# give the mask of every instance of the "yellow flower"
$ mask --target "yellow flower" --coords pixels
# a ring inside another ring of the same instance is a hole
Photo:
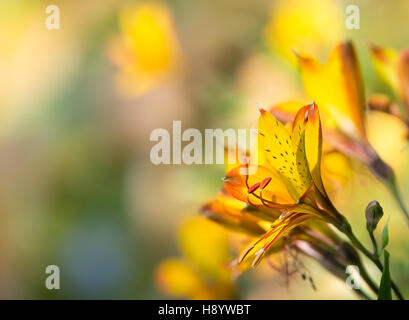
[[[364,163],[383,181],[389,181],[394,179],[392,170],[379,156],[372,146],[368,142],[365,125],[365,99],[363,83],[358,60],[353,44],[347,41],[336,46],[330,55],[325,66],[309,55],[297,53],[303,85],[308,96],[316,101],[321,107],[323,121],[325,125],[323,132],[325,140],[341,152]],[[296,106],[302,103],[291,102],[272,107],[271,112],[283,118],[290,118]]]
[[[259,162],[255,164],[249,163],[232,169],[226,176],[225,188],[231,196],[260,210],[264,215],[266,220],[272,222],[271,229],[241,254],[240,262],[245,259],[250,251],[255,251],[257,255],[252,265],[257,265],[271,246],[293,229],[312,219],[316,219],[331,223],[341,230],[346,224],[344,217],[335,209],[328,197],[321,178],[321,162],[322,142],[320,118],[317,106],[313,103],[300,109],[296,116],[292,126],[291,132],[270,113],[262,109],[258,124],[259,146]]]
[[[300,65],[301,77],[306,93],[310,98],[314,99],[321,108],[326,126],[330,125],[338,128],[354,140],[365,141],[366,137],[364,122],[365,101],[363,83],[359,64],[354,47],[351,42],[344,42],[337,45],[331,53],[325,65],[310,56],[303,54],[298,54],[298,60]]]
[[[330,144],[323,139],[322,162],[321,175],[322,173],[323,182],[326,190],[329,195],[334,195],[339,188],[345,186],[352,176],[353,173],[351,163],[349,157],[338,151]],[[280,121],[288,126],[291,126],[294,120],[295,114],[303,107],[304,103],[293,101],[288,101],[274,106],[270,108],[270,112]]]
[[[291,61],[295,62],[291,50],[298,50],[303,49],[316,55],[320,55],[335,44],[340,39],[344,37],[343,15],[342,8],[338,5],[336,1],[316,0],[280,0],[273,3],[271,18],[265,29],[265,36],[267,44],[277,50]]]
[[[156,283],[159,290],[168,295],[175,296],[180,298],[201,299],[230,299],[235,297],[235,288],[232,282],[232,272],[228,267],[230,260],[228,237],[227,230],[203,217],[197,217],[185,222],[182,226],[179,233],[180,246],[184,255],[182,258],[170,258],[163,261],[157,266],[155,274]]]
[[[233,272],[236,276],[251,266],[256,267],[266,256],[270,266],[276,270],[280,270],[271,260],[282,254],[285,262],[283,270],[288,277],[294,274],[300,274],[304,280],[309,279],[313,288],[315,287],[311,277],[298,257],[298,253],[311,257],[336,276],[344,279],[345,268],[349,265],[358,265],[362,273],[364,279],[376,294],[378,289],[369,277],[354,247],[341,239],[328,225],[331,224],[344,234],[369,257],[371,254],[359,242],[353,234],[351,227],[345,217],[338,212],[331,202],[324,186],[321,175],[322,134],[320,117],[318,107],[313,103],[300,108],[290,126],[282,124],[270,112],[260,109],[258,128],[259,140],[257,146],[257,156],[254,152],[240,153],[236,150],[226,150],[227,155],[234,152],[236,164],[228,164],[223,188],[219,196],[205,204],[201,211],[209,218],[232,230],[244,233],[251,237],[250,245],[244,248],[239,256],[231,265]],[[290,264],[293,270],[288,269],[288,259],[292,259]],[[362,297],[367,297],[363,292],[357,291]]]
[[[409,49],[403,50],[399,52],[389,48],[383,48],[372,44],[370,47],[373,60],[376,70],[385,83],[389,86],[400,99],[404,109],[398,110],[388,108],[389,113],[399,116],[406,124],[409,129]]]
[[[165,5],[158,3],[143,2],[136,5],[128,6],[124,7],[120,14],[119,21],[121,33],[121,37],[114,42],[110,51],[112,59],[120,68],[118,76],[118,86],[122,93],[129,95],[140,95],[146,92],[168,77],[175,68],[180,63],[180,51],[171,16],[171,14]]]

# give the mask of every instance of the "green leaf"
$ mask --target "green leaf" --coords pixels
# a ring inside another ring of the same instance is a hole
[[[389,242],[388,229],[388,228],[390,217],[388,217],[388,219],[386,223],[382,232],[382,245],[380,249],[378,251],[378,256],[381,256],[382,252]]]
[[[384,250],[384,269],[383,271],[379,289],[378,300],[392,300],[391,286],[391,282],[389,270],[389,256],[390,256],[388,251]]]

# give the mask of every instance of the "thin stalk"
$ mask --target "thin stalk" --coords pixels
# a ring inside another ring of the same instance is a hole
[[[355,236],[352,231],[350,227],[346,232],[344,232],[348,237],[354,246],[359,250],[369,259],[376,265],[381,272],[383,272],[383,267],[380,261],[378,256],[371,254],[362,244]],[[404,298],[400,291],[393,280],[391,278],[391,284],[392,288],[396,295],[400,300],[404,300]]]
[[[403,202],[402,198],[398,189],[395,179],[392,179],[392,181],[385,181],[386,185],[394,198],[398,204],[401,211],[406,219],[407,224],[409,225],[409,214],[408,210]]]
[[[370,150],[370,153],[372,153],[372,157],[369,157],[372,159],[369,164],[367,163],[372,171],[375,175],[377,177],[383,182],[394,198],[398,204],[409,226],[409,212],[402,200],[399,190],[397,185],[396,176],[392,168],[379,157],[374,150]]]
[[[368,273],[362,262],[361,261],[360,268],[360,274],[361,276],[371,289],[377,296],[379,292],[379,288],[378,287],[371,278]]]
[[[373,298],[369,296],[366,292],[361,289],[358,289],[354,291],[361,297],[367,300],[373,300]]]
[[[376,255],[378,251],[378,247],[377,242],[374,236],[373,231],[371,232],[372,231],[368,231],[370,236],[370,240],[371,239],[374,251],[374,255]]]

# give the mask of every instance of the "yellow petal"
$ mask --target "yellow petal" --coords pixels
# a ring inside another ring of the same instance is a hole
[[[303,115],[307,119],[306,123],[305,136],[305,145],[306,159],[307,157],[309,171],[311,175],[315,185],[321,193],[322,195],[326,196],[326,192],[322,181],[321,174],[321,165],[322,143],[322,133],[320,117],[319,111],[315,103],[314,103],[306,109]]]
[[[198,274],[193,270],[189,264],[179,259],[171,258],[160,263],[155,270],[155,281],[159,290],[168,295],[180,297],[190,297],[200,291],[204,284]]]
[[[216,223],[204,217],[197,217],[184,223],[180,229],[179,238],[181,249],[188,259],[195,267],[199,272],[205,274],[210,278],[218,281],[222,281],[229,278],[230,272],[227,267],[227,265],[231,259],[229,252],[227,230]]]
[[[263,189],[263,198],[267,199],[273,202],[281,204],[286,204],[295,202],[289,193],[285,185],[276,172],[262,166],[256,166],[252,167],[251,164],[249,167],[245,166],[238,167],[230,171],[226,176],[225,188],[229,193],[230,195],[239,200],[257,206],[264,206],[261,200],[253,195],[249,199],[249,188],[267,179],[271,179],[269,184]],[[255,194],[260,198],[260,190],[257,188]],[[248,169],[249,174],[247,175],[242,174]]]
[[[338,6],[336,1],[310,0],[278,0],[273,2],[274,4],[271,11],[271,19],[265,29],[265,39],[270,46],[277,50],[292,62],[295,62],[294,57],[291,53],[291,49],[298,50],[303,49],[317,56],[330,48],[338,41],[344,37],[345,30],[343,9]]]
[[[375,68],[378,73],[383,80],[390,86],[395,93],[399,93],[399,82],[398,78],[397,69],[398,54],[395,50],[388,48],[384,48],[374,45],[369,46],[371,50],[371,54]]]
[[[290,194],[297,200],[308,188],[312,177],[308,174],[306,159],[302,156],[305,156],[304,148],[300,149],[299,140],[301,136],[293,140],[288,131],[271,113],[262,109],[258,124],[259,144],[259,153],[265,152],[266,157],[271,167],[279,173]]]
[[[401,100],[406,112],[405,119],[409,119],[409,49],[404,50],[399,53],[392,49],[379,47],[380,46],[370,45],[371,52],[375,68],[380,76],[384,81],[395,93]]]
[[[226,194],[221,193],[218,197],[208,202],[202,207],[201,212],[205,214],[210,219],[219,223],[228,228],[253,235],[261,235],[265,230],[259,225],[259,220],[248,214],[246,212],[247,203],[238,200]]]
[[[362,78],[356,52],[351,42],[344,42],[335,47],[327,61],[326,65],[323,65],[313,58],[306,55],[299,55],[298,58],[300,64],[302,81],[307,95],[316,102],[321,108],[326,126],[330,127],[335,123],[337,127],[355,139],[366,140],[364,121],[364,111],[365,105]]]
[[[408,121],[409,117],[409,49],[405,49],[407,50],[404,50],[400,53],[397,65],[400,88],[400,92],[399,93],[404,106],[406,109],[406,118]]]
[[[166,77],[178,64],[180,60],[180,48],[176,37],[170,12],[166,6],[162,4],[143,2],[138,4],[126,6],[120,11],[119,23],[121,30],[121,45],[123,52],[115,54],[126,58],[119,61],[120,71],[118,75],[118,82],[120,90],[125,94],[138,95],[144,93]]]
[[[269,251],[281,246],[283,237],[289,233],[292,229],[304,223],[315,216],[310,214],[304,213],[295,213],[289,213],[281,219],[277,219],[276,223],[271,226],[271,230],[266,233],[266,234],[244,250],[242,252],[239,258],[239,262],[245,261],[247,259],[253,259],[253,267],[258,265],[265,256]]]
[[[329,194],[331,195],[341,188],[346,185],[348,181],[352,179],[353,173],[352,166],[348,157],[341,153],[336,151],[332,151],[323,155],[322,166],[322,176],[325,187]]]
[[[397,169],[400,167],[404,168],[407,164],[405,157],[405,152],[402,152],[407,144],[406,135],[407,137],[407,128],[403,122],[396,117],[383,112],[372,111],[368,113],[368,138],[371,144],[379,154],[380,157]]]

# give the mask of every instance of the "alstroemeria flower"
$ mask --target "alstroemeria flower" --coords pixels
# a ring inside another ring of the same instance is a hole
[[[302,54],[298,54],[302,81],[306,92],[309,97],[314,97],[315,101],[320,105],[325,123],[324,133],[325,139],[342,152],[361,161],[370,167],[379,178],[386,180],[394,179],[392,169],[382,160],[367,140],[365,125],[365,98],[363,81],[357,56],[353,44],[347,41],[336,46],[330,55],[326,64],[322,64],[312,57]]]
[[[300,109],[295,118],[291,132],[269,112],[262,109],[258,125],[258,132],[259,138],[258,163],[249,163],[232,169],[226,176],[225,189],[235,198],[257,209],[264,214],[266,219],[272,222],[271,229],[256,242],[243,252],[240,260],[244,259],[250,251],[256,251],[256,257],[252,265],[258,264],[271,246],[281,237],[287,234],[294,228],[312,219],[318,219],[333,224],[338,228],[343,229],[345,222],[344,217],[338,213],[330,201],[323,184],[321,176],[321,164],[322,140],[320,118],[317,106],[313,103]],[[253,170],[249,170],[251,166],[257,166]]]
[[[366,105],[362,78],[358,60],[353,44],[347,41],[336,46],[331,53],[326,64],[322,64],[314,58],[307,55],[298,53],[297,57],[299,61],[303,85],[308,96],[316,101],[321,108],[324,127],[323,131],[324,139],[330,143],[335,148],[345,154],[360,161],[369,167],[378,178],[385,183],[399,204],[405,215],[409,217],[400,197],[398,190],[394,173],[391,167],[384,162],[368,141],[365,126],[365,109]],[[270,110],[281,117],[285,114],[289,114],[296,103],[286,103]]]
[[[113,41],[109,51],[112,61],[120,68],[117,79],[119,89],[124,95],[137,96],[143,94],[168,77],[175,69],[180,62],[180,48],[175,31],[170,11],[164,4],[156,3],[142,2],[137,4],[125,6],[120,13],[119,22],[121,33],[119,37]]]
[[[300,66],[302,80],[306,94],[311,98],[315,100],[322,110],[324,121],[326,125],[336,127],[354,140],[365,141],[366,135],[364,122],[365,100],[363,84],[359,64],[354,47],[351,42],[344,42],[336,46],[331,53],[325,65],[310,56],[302,54],[297,55]]]
[[[383,48],[372,44],[370,47],[373,60],[376,70],[382,79],[393,91],[400,100],[402,104],[402,108],[394,108],[392,103],[383,103],[383,111],[390,113],[398,117],[405,122],[409,131],[409,48],[398,52],[390,48]]]
[[[290,53],[292,49],[296,50],[303,49],[316,54],[321,54],[336,43],[337,39],[343,38],[345,34],[344,19],[342,9],[337,1],[307,0],[278,0],[273,2],[271,13],[271,17],[264,31],[264,33],[267,44],[293,62],[295,57]],[[331,24],[331,28],[327,27]]]

